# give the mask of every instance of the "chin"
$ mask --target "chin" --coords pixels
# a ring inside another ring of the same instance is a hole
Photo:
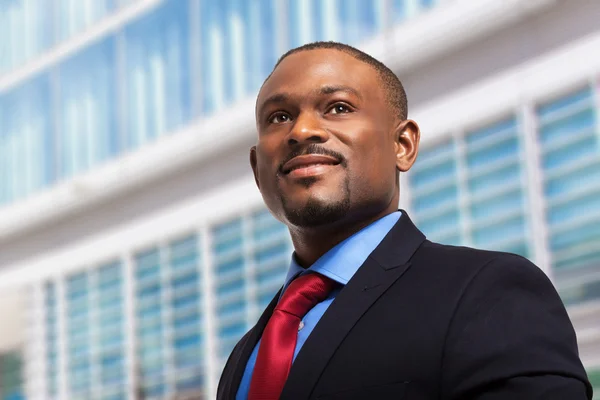
[[[321,226],[331,224],[343,219],[346,215],[350,206],[350,202],[348,197],[344,197],[336,199],[328,198],[327,199],[317,196],[311,196],[303,202],[295,202],[282,198],[283,209],[286,219],[291,225],[308,228]]]

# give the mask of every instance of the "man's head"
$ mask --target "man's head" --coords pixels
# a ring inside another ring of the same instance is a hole
[[[276,217],[290,226],[301,228],[310,228],[362,219],[396,208],[399,200],[398,173],[409,169],[415,161],[419,143],[419,128],[413,121],[407,120],[406,94],[398,78],[383,64],[355,48],[343,44],[318,42],[294,49],[282,56],[260,90],[255,108],[259,142],[251,150],[250,158],[257,184],[268,207]]]

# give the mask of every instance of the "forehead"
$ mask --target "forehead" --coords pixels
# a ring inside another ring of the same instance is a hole
[[[257,99],[257,105],[260,105],[263,100],[276,93],[306,94],[327,85],[352,87],[365,97],[378,97],[381,90],[379,78],[376,70],[368,64],[359,60],[348,54],[335,49],[313,49],[292,54],[283,60],[264,84]]]

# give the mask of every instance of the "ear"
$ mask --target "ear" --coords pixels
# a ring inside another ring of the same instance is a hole
[[[420,139],[420,130],[416,122],[412,120],[404,120],[397,125],[394,133],[396,160],[396,168],[401,172],[405,172],[409,170],[416,160],[418,152]]]
[[[250,164],[252,168],[256,185],[259,189],[260,191],[260,186],[258,176],[257,161],[256,146],[252,146],[250,150],[249,159],[250,157]]]

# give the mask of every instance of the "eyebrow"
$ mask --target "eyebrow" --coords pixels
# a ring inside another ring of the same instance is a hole
[[[362,100],[362,97],[360,93],[355,89],[351,87],[347,86],[339,85],[335,85],[337,86],[323,86],[317,91],[321,94],[324,95],[328,95],[333,94],[339,92],[343,92],[351,94],[357,97]]]
[[[339,92],[343,92],[351,94],[362,100],[363,98],[359,92],[355,89],[351,87],[342,85],[327,85],[319,88],[315,92],[321,95],[330,95]],[[285,102],[289,100],[291,96],[286,93],[276,93],[266,99],[259,107],[257,115],[262,115],[267,107],[272,104],[277,104]]]
[[[276,104],[284,102],[285,102],[291,97],[286,93],[277,93],[267,98],[260,106],[257,115],[262,115],[266,107],[272,104]]]

